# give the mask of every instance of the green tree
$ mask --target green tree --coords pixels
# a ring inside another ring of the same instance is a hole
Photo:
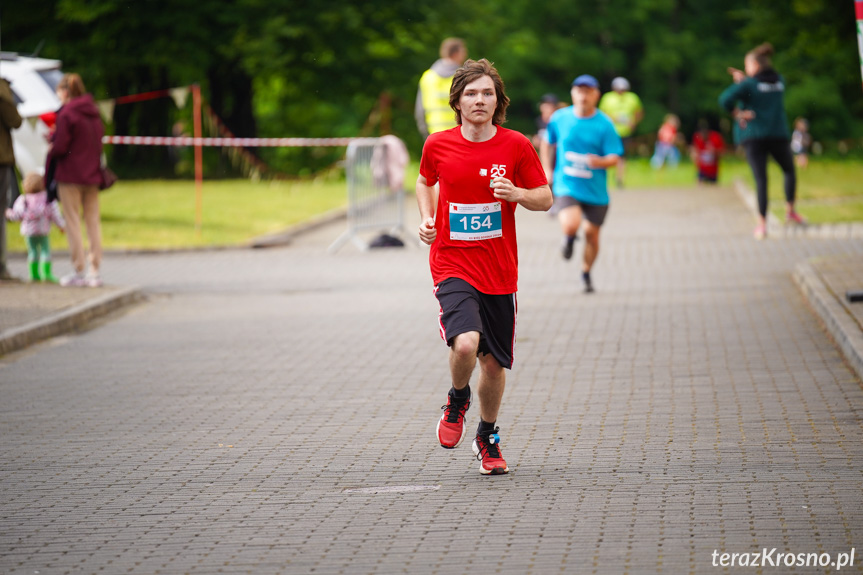
[[[646,115],[639,132],[650,137],[668,111],[678,113],[688,134],[699,117],[720,117],[716,97],[731,80],[725,70],[729,65],[740,66],[744,52],[769,39],[777,49],[776,66],[788,78],[788,115],[809,117],[816,137],[830,139],[860,135],[863,114],[852,2],[843,8],[825,0],[792,0],[787,4],[762,0],[731,0],[721,3],[692,0],[573,0],[563,3],[539,3],[526,0],[425,1],[407,0],[328,0],[314,4],[297,0],[146,0],[44,0],[34,5],[18,3],[2,7],[4,48],[27,53],[42,43],[42,56],[63,60],[65,70],[80,72],[97,99],[199,83],[205,99],[236,136],[315,137],[374,135],[390,130],[404,139],[415,157],[422,144],[412,116],[418,78],[438,56],[439,43],[448,35],[465,38],[471,57],[493,60],[504,78],[512,102],[507,126],[530,134],[535,129],[536,103],[541,95],[551,91],[567,102],[571,80],[580,73],[594,74],[606,89],[614,76],[625,75],[645,103]],[[113,131],[124,134],[166,135],[178,119],[190,120],[190,104],[178,112],[170,99],[115,107]],[[274,169],[293,174],[312,172],[342,158],[341,148],[255,149]],[[124,176],[169,174],[173,170],[166,148],[117,147],[112,161]],[[207,149],[208,173],[227,173],[227,162],[218,162],[218,151]]]
[[[764,41],[770,41],[777,51],[774,61],[777,69],[785,76],[788,86],[786,105],[790,117],[804,116],[809,119],[813,136],[817,138],[836,139],[862,136],[863,130],[860,120],[863,116],[863,102],[853,2],[833,2],[826,0],[793,0],[789,2],[775,3],[768,0],[754,0],[736,13],[741,26],[740,37],[745,51]]]

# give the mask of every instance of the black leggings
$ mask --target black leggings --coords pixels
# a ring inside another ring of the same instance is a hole
[[[794,204],[796,192],[796,179],[795,168],[789,140],[785,139],[758,139],[743,142],[746,157],[755,179],[759,213],[766,218],[768,200],[767,191],[767,166],[768,154],[772,156],[782,169],[784,176],[784,189],[786,201],[790,204]]]

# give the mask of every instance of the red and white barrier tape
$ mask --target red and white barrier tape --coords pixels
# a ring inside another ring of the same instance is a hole
[[[139,145],[160,146],[192,146],[215,147],[301,147],[324,146],[348,146],[351,142],[362,141],[375,142],[377,138],[228,138],[161,137],[135,136],[103,136],[103,144]]]

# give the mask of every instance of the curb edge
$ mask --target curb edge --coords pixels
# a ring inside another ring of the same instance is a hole
[[[813,265],[808,260],[797,264],[793,273],[793,279],[802,293],[814,310],[859,378],[863,380],[863,333],[855,321],[833,293],[821,279]]]
[[[37,321],[10,329],[0,333],[0,356],[22,349],[40,341],[81,328],[91,321],[130,304],[145,299],[138,287],[127,287],[111,293],[103,295],[93,300],[68,308]]]

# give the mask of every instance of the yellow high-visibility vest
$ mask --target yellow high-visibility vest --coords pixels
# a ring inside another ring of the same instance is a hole
[[[452,81],[452,77],[442,77],[429,68],[422,76],[420,80],[420,89],[422,97],[422,104],[425,112],[426,124],[430,134],[454,127],[456,124],[454,111],[449,107],[449,95]]]

